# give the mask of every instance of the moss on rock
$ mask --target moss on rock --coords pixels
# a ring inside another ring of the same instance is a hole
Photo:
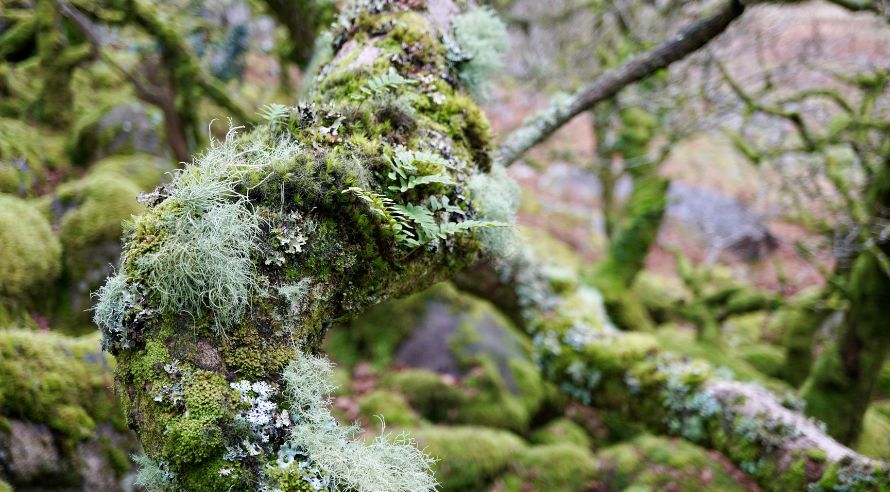
[[[569,443],[584,448],[590,448],[592,444],[592,440],[585,429],[568,418],[559,418],[536,430],[530,436],[530,441],[535,444],[544,445]]]
[[[440,459],[436,464],[437,476],[444,492],[459,491],[465,492],[483,491],[517,459],[525,453],[527,446],[518,436],[509,432],[481,427],[466,427],[460,426],[446,427],[434,426],[413,429],[412,433],[417,439],[419,447],[424,448],[429,455]]]
[[[417,424],[418,417],[406,401],[404,396],[400,393],[388,390],[379,389],[366,394],[358,401],[359,409],[359,414],[364,420],[372,425],[380,423],[402,427]]]
[[[135,437],[127,431],[123,411],[113,390],[113,359],[100,351],[98,334],[80,338],[72,338],[53,333],[3,329],[0,333],[0,424],[0,452],[5,460],[3,472],[10,482],[30,491],[35,486],[41,490],[53,483],[69,490],[117,489],[116,477],[121,477],[131,468],[127,456],[138,448]]]
[[[36,209],[21,199],[12,196],[0,194],[0,322],[7,324],[21,319],[27,310],[43,303],[39,298],[42,288],[51,285],[60,272],[60,246],[49,225]]]
[[[507,474],[499,481],[507,492],[521,492],[525,490],[579,492],[591,490],[597,471],[597,462],[589,449],[572,444],[564,443],[535,446],[527,449],[512,466],[513,470]]]
[[[671,490],[692,492],[702,490],[740,491],[748,490],[735,477],[727,473],[725,465],[713,457],[705,450],[695,445],[682,440],[660,438],[649,435],[643,435],[629,442],[616,445],[602,450],[595,455],[598,462],[596,480],[614,490]]]

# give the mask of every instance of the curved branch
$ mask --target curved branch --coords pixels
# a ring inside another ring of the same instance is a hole
[[[608,71],[593,82],[579,90],[566,101],[561,101],[544,110],[509,135],[496,153],[496,161],[504,165],[510,165],[529,149],[544,140],[575,116],[601,102],[614,96],[625,87],[641,80],[697,51],[719,35],[736,19],[744,12],[744,5],[738,0],[730,0],[717,13],[710,17],[692,24],[666,42],[612,70]]]
[[[564,280],[553,279],[529,255],[520,255],[508,263],[492,266],[489,262],[472,268],[457,279],[459,287],[488,299],[526,330],[534,338],[536,355],[543,373],[562,390],[583,403],[616,411],[656,432],[677,435],[722,453],[767,490],[808,490],[809,484],[818,484],[820,490],[834,490],[834,486],[847,486],[849,490],[882,490],[890,485],[885,464],[859,454],[830,437],[819,423],[809,419],[787,402],[757,384],[735,381],[722,375],[707,363],[661,350],[655,338],[645,333],[617,331],[606,318],[599,292],[584,286],[566,286]]]

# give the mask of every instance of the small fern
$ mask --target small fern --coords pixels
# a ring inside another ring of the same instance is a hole
[[[401,86],[417,84],[417,81],[404,77],[397,73],[394,68],[390,67],[390,69],[387,73],[371,78],[364,87],[361,88],[361,92],[353,96],[353,99],[362,100],[381,94],[387,91]]]
[[[392,200],[373,192],[357,187],[349,187],[341,193],[349,193],[359,198],[368,204],[372,212],[386,222],[388,228],[394,233],[397,240],[406,244],[415,245],[414,235],[409,228],[410,226],[404,214]]]
[[[285,105],[277,103],[274,103],[263,106],[262,110],[258,113],[261,118],[269,123],[272,127],[274,129],[287,119],[290,113],[290,108]]]
[[[394,191],[405,192],[419,185],[437,183],[447,185],[455,185],[456,183],[447,176],[440,174],[433,174],[435,175],[419,176],[410,176],[406,179],[399,177],[399,185],[395,186],[389,186],[389,189]]]

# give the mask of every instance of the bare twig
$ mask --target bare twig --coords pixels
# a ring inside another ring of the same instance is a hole
[[[579,90],[566,101],[562,101],[551,106],[508,136],[497,152],[495,160],[504,165],[509,165],[530,148],[544,140],[559,128],[580,113],[589,109],[598,103],[614,96],[625,87],[641,80],[698,50],[720,34],[736,19],[743,13],[744,7],[739,0],[730,0],[715,14],[708,18],[694,23],[664,43],[652,49],[614,69],[608,71],[593,82]]]

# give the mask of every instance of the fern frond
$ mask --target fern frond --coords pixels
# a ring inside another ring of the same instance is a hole
[[[277,103],[271,103],[263,106],[262,110],[258,113],[260,117],[274,126],[283,121],[289,116],[290,108],[285,105]]]
[[[397,73],[394,68],[390,67],[390,69],[387,73],[371,78],[364,87],[361,88],[361,93],[354,95],[352,99],[363,100],[375,96],[400,86],[417,84],[417,81],[404,77]]]
[[[411,242],[416,242],[413,234],[409,227],[405,213],[401,210],[401,206],[396,204],[390,199],[373,192],[357,187],[349,187],[341,193],[349,193],[357,197],[367,203],[371,211],[386,222],[388,228],[393,231],[397,240],[413,246],[417,245]]]
[[[435,175],[417,176],[410,176],[406,179],[400,177],[398,186],[389,186],[389,189],[395,191],[404,192],[414,188],[419,185],[437,183],[447,185],[455,185],[456,183],[447,176],[440,174],[433,174]]]

